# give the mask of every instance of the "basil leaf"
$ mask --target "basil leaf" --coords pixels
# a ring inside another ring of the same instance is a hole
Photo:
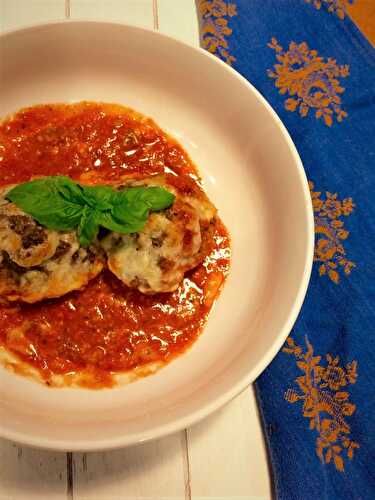
[[[140,199],[146,203],[152,211],[159,211],[167,208],[174,202],[175,196],[170,192],[161,187],[154,186],[145,188],[140,195]]]
[[[104,186],[99,185],[95,186],[82,186],[82,190],[84,199],[87,204],[92,207],[101,210],[110,210],[116,198],[118,193],[109,186]]]
[[[71,230],[76,228],[82,216],[83,206],[65,200],[58,191],[50,177],[43,179],[37,179],[17,186],[7,193],[7,198],[14,203],[25,212],[31,215],[41,224],[51,229],[58,230]]]
[[[165,209],[173,203],[175,196],[163,188],[140,186],[117,191],[108,186],[82,186],[65,176],[52,176],[34,180],[18,185],[7,193],[7,198],[24,211],[32,216],[41,224],[51,229],[63,231],[76,229],[81,246],[88,246],[97,236],[100,225],[112,231],[127,234],[141,231],[145,225],[150,212]]]
[[[88,206],[84,206],[83,212],[78,228],[78,233],[79,243],[84,247],[89,246],[92,241],[96,238],[99,230],[98,214],[95,210],[91,210]]]
[[[27,212],[30,214],[36,219],[38,223],[51,229],[59,231],[69,231],[75,229],[81,219],[84,207],[77,205],[70,204],[66,202],[60,202],[54,204],[53,208],[49,207],[45,209],[41,210],[34,214],[29,211]]]
[[[138,232],[142,230],[147,220],[148,219],[137,222],[129,223],[119,223],[113,216],[110,212],[101,212],[99,215],[98,221],[101,226],[111,231],[112,231],[124,234],[128,234]]]
[[[136,224],[141,223],[145,224],[149,213],[149,207],[143,202],[140,201],[131,205],[126,203],[119,204],[114,207],[111,212],[113,216],[119,223],[126,224]]]
[[[112,210],[112,213],[115,219],[122,223],[135,224],[139,223],[142,221],[146,222],[150,211],[157,211],[168,207],[173,203],[175,196],[171,193],[160,187],[133,187],[120,192],[116,200],[116,204]]]
[[[131,206],[136,205],[141,202],[145,203],[149,208],[151,210],[156,211],[168,208],[173,203],[175,196],[164,188],[153,186],[148,187],[142,186],[137,187],[131,187],[119,192],[119,196],[116,201],[121,204],[125,203]]]
[[[55,189],[66,201],[84,206],[85,204],[85,199],[83,195],[83,191],[81,186],[72,180],[68,177],[64,176],[55,176],[47,178],[50,182],[51,189]]]

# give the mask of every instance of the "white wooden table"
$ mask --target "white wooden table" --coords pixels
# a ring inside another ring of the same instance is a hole
[[[116,451],[97,453],[60,453],[26,448],[5,440],[0,440],[0,500],[181,500],[266,500],[271,498],[271,490],[265,450],[253,391],[250,387],[226,407],[201,423],[172,436],[138,446]],[[198,26],[194,0],[0,0],[0,30],[51,20],[75,18],[109,20],[151,28],[179,38],[188,43],[199,45]]]

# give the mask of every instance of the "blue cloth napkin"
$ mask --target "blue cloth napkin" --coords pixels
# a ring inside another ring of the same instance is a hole
[[[348,17],[345,11],[351,0],[198,0],[202,45],[239,71],[264,95],[282,119],[298,149],[311,184],[311,193],[315,219],[315,260],[309,289],[301,313],[283,349],[255,383],[274,476],[276,498],[291,500],[346,499],[375,499],[375,154],[375,51]]]

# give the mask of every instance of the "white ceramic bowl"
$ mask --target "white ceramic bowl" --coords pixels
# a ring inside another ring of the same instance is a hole
[[[63,450],[91,450],[115,448],[162,436],[193,424],[230,400],[254,380],[271,361],[284,342],[298,314],[307,288],[313,256],[313,219],[308,186],[300,159],[286,130],[268,103],[244,78],[213,56],[155,32],[117,24],[86,22],[62,22],[37,26],[3,34],[0,38],[0,59],[1,69],[0,110],[5,115],[29,105],[52,102],[70,102],[84,99],[122,103],[154,118],[158,124],[179,140],[199,167],[209,195],[217,207],[232,236],[233,259],[230,277],[202,335],[190,350],[156,374],[120,388],[97,391],[77,389],[50,389],[0,368],[0,435],[30,445]]]

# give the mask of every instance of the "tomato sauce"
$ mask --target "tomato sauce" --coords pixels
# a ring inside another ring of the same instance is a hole
[[[62,297],[30,305],[22,303],[0,305],[0,345],[15,355],[19,362],[34,367],[47,385],[53,385],[54,375],[62,376],[67,383],[72,380],[79,385],[92,388],[109,387],[115,384],[117,374],[145,367],[152,363],[165,364],[190,346],[201,332],[213,303],[219,293],[229,269],[230,245],[228,233],[218,217],[212,232],[203,263],[187,274],[176,292],[149,296],[128,288],[107,270],[82,289]],[[115,181],[129,174],[136,176],[167,174],[179,188],[200,182],[196,168],[180,145],[161,130],[152,120],[121,106],[85,102],[72,105],[44,105],[25,109],[0,124],[0,185],[24,182],[37,175],[67,175],[77,180],[97,183]],[[15,327],[22,327],[23,334],[21,338],[12,334]]]

